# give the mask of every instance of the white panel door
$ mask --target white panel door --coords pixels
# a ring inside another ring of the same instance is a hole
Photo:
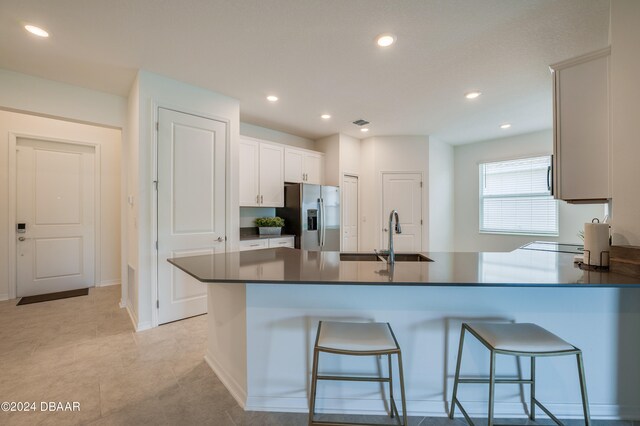
[[[259,143],[259,172],[260,206],[267,207],[284,207],[284,151],[283,147],[263,143]]]
[[[95,153],[94,147],[18,138],[16,149],[17,183],[16,215],[17,223],[26,223],[26,232],[17,234],[16,266],[17,278],[17,296],[21,297],[91,287],[95,285],[94,267],[95,259]]]
[[[259,206],[259,186],[260,182],[259,169],[259,148],[260,144],[255,140],[241,138],[239,145],[239,206]]]
[[[295,149],[285,148],[285,181],[292,183],[299,183],[303,182],[303,162],[304,152]]]
[[[225,251],[225,170],[226,124],[222,122],[159,108],[158,155],[158,317],[160,324],[206,313],[207,309],[206,286],[168,263],[166,258],[205,254]]]
[[[383,228],[381,245],[386,249],[388,248],[388,221],[390,212],[395,209],[398,213],[402,230],[401,234],[393,233],[394,243],[394,250],[398,252],[417,252],[422,250],[422,198],[421,175],[417,173],[383,173],[383,208],[381,221]]]
[[[354,252],[358,251],[358,224],[359,220],[358,207],[358,177],[344,174],[342,188],[342,212],[343,216],[342,221],[343,238],[342,243],[342,251]]]
[[[323,178],[322,155],[319,154],[305,153],[303,161],[303,171],[305,174],[305,182],[312,184],[322,184]]]

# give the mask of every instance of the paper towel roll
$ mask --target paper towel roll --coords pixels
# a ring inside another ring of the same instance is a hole
[[[609,223],[585,223],[584,228],[584,263],[589,265],[598,266],[609,266],[609,253],[610,248],[609,243]]]

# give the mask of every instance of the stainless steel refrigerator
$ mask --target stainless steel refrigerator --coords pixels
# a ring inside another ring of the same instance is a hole
[[[295,235],[295,248],[313,251],[340,251],[340,192],[339,187],[299,183],[297,184],[286,184],[285,189],[285,207],[276,209],[276,214],[285,220],[284,233]]]

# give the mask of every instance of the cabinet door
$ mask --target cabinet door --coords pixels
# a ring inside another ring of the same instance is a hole
[[[284,181],[294,183],[299,183],[303,182],[303,163],[304,151],[294,150],[296,149],[285,148]]]
[[[259,206],[259,142],[241,138],[239,145],[239,206]]]
[[[284,207],[284,147],[262,143],[261,142],[259,150],[260,153],[259,164],[260,205],[266,207]]]
[[[303,160],[303,171],[306,175],[305,183],[316,184],[322,184],[323,178],[322,155],[318,154],[306,153]]]
[[[609,114],[609,54],[584,61],[556,70],[555,83],[555,106],[556,110],[554,151],[557,170],[555,171],[557,198],[569,201],[584,200],[603,200],[611,197],[609,187],[609,143],[610,139]]]

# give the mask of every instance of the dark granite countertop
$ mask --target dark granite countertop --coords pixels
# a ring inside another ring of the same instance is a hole
[[[357,285],[510,287],[640,287],[640,279],[611,272],[585,271],[573,265],[573,254],[526,250],[516,250],[508,253],[486,252],[474,253],[468,252],[422,253],[434,262],[396,262],[392,269],[383,261],[341,261],[339,252],[320,252],[283,248],[224,253],[168,259],[169,262],[202,282],[221,283],[251,283]]]

